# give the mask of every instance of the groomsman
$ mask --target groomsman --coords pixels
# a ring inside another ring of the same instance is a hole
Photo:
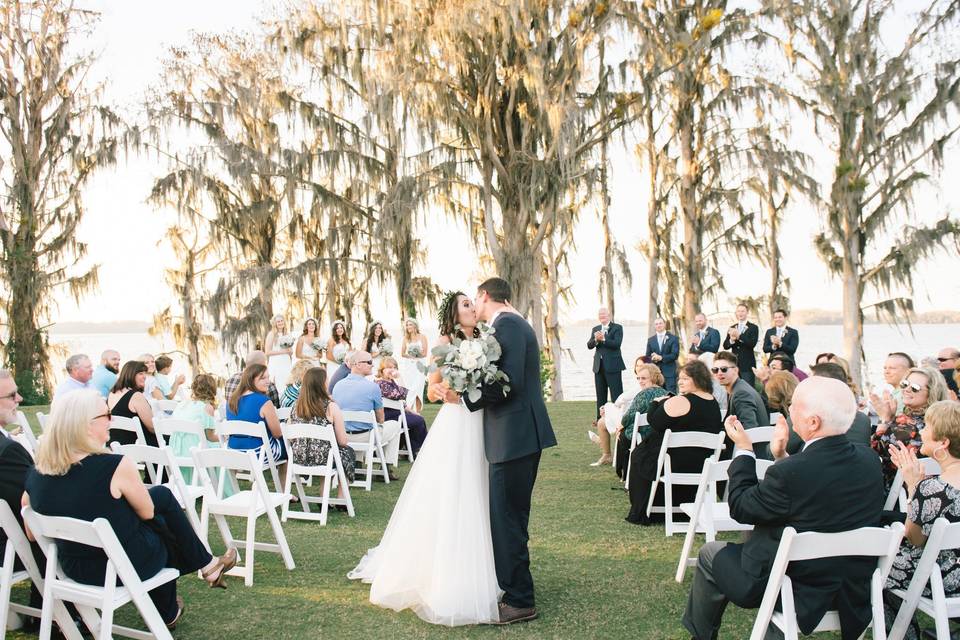
[[[753,385],[755,381],[753,370],[756,365],[754,350],[759,339],[759,329],[757,325],[747,320],[748,310],[747,306],[742,303],[737,305],[735,312],[737,322],[729,327],[723,346],[736,355],[740,378]]]
[[[699,356],[701,354],[707,352],[711,352],[715,354],[719,351],[721,340],[719,331],[714,328],[709,326],[709,322],[705,314],[699,312],[695,317],[695,326],[696,330],[692,338],[689,353]]]
[[[597,421],[600,416],[600,409],[607,401],[613,402],[623,393],[622,372],[626,368],[620,350],[623,338],[623,327],[618,324],[611,322],[609,311],[605,308],[600,308],[598,312],[599,325],[594,326],[587,344],[588,349],[595,349],[592,369],[595,375],[595,382],[597,405]]]
[[[786,325],[787,319],[787,312],[782,309],[778,309],[773,312],[772,317],[774,326],[767,330],[764,337],[763,346],[763,352],[770,354],[777,352],[781,352],[787,354],[791,359],[795,359],[795,353],[799,344],[799,335],[797,330]]]
[[[679,341],[678,337],[666,331],[666,322],[661,318],[656,318],[654,325],[656,333],[648,339],[646,351],[646,358],[652,363],[657,365],[664,377],[665,382],[664,387],[667,391],[673,393],[677,393],[677,367],[676,362],[679,355]]]

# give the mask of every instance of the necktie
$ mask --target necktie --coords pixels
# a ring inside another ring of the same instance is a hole
[[[658,336],[659,349],[660,347],[661,351],[663,347],[664,337],[663,336]]]
[[[778,338],[782,338],[784,334],[784,329],[782,328],[778,328],[777,331],[777,336]]]
[[[741,333],[744,331],[745,324],[742,322],[738,324],[738,332]]]

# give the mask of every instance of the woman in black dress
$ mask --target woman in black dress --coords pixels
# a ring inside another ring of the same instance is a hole
[[[143,361],[130,361],[124,364],[113,387],[108,395],[107,400],[110,415],[128,418],[138,418],[141,424],[146,444],[150,446],[158,446],[153,424],[153,412],[148,400],[144,393],[144,387],[148,372],[148,367]],[[110,432],[110,442],[117,442],[123,445],[136,443],[136,435],[128,431],[113,428]]]
[[[657,461],[665,430],[675,432],[689,431],[719,433],[723,430],[720,408],[712,393],[712,380],[706,365],[698,360],[691,360],[680,369],[678,379],[679,396],[658,398],[652,404],[647,414],[651,434],[636,447],[631,455],[630,486],[629,490],[631,509],[625,520],[633,524],[649,525],[653,520],[645,514],[652,484],[655,478]],[[680,449],[671,449],[670,457],[673,471],[680,473],[699,473],[710,454],[707,450],[698,448]],[[690,502],[694,499],[696,487],[677,486],[673,488],[674,503]],[[663,505],[662,486],[659,486],[654,505]]]

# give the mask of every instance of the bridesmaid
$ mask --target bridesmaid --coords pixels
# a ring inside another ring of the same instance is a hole
[[[319,358],[320,352],[313,344],[319,339],[317,321],[313,318],[308,318],[304,324],[302,332],[296,343],[295,354],[298,360],[310,360],[315,366],[319,364]]]
[[[331,327],[331,336],[327,343],[326,350],[328,380],[333,375],[345,358],[348,352],[352,351],[352,347],[348,333],[345,324],[342,320],[336,320]]]
[[[380,362],[383,357],[392,355],[392,349],[388,348],[390,344],[390,338],[383,328],[381,322],[375,321],[370,325],[365,341],[364,350],[370,353],[373,359],[373,370],[378,371]]]
[[[417,366],[417,362],[423,362],[428,355],[428,344],[426,336],[421,333],[418,321],[414,318],[407,318],[404,323],[404,333],[399,353],[400,357],[399,366],[401,379],[407,387],[415,392],[417,398],[416,409],[420,410],[423,403],[423,390],[426,379]]]
[[[286,383],[292,367],[292,348],[280,343],[288,339],[286,321],[282,315],[278,314],[273,317],[271,322],[272,326],[265,339],[265,351],[268,358],[268,368],[271,379],[278,386]]]

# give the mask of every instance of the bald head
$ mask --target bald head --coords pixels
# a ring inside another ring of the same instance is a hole
[[[267,358],[264,352],[260,350],[254,350],[249,352],[246,356],[244,361],[246,366],[253,364],[266,365],[267,363]]]
[[[352,374],[363,376],[367,376],[371,374],[373,370],[372,363],[372,358],[371,354],[365,351],[354,351],[349,362],[349,366]]]
[[[850,389],[845,383],[835,379],[822,377],[810,377],[799,384],[794,393],[790,410],[795,432],[805,441],[821,437],[844,434],[852,424],[857,410],[856,401]]]

